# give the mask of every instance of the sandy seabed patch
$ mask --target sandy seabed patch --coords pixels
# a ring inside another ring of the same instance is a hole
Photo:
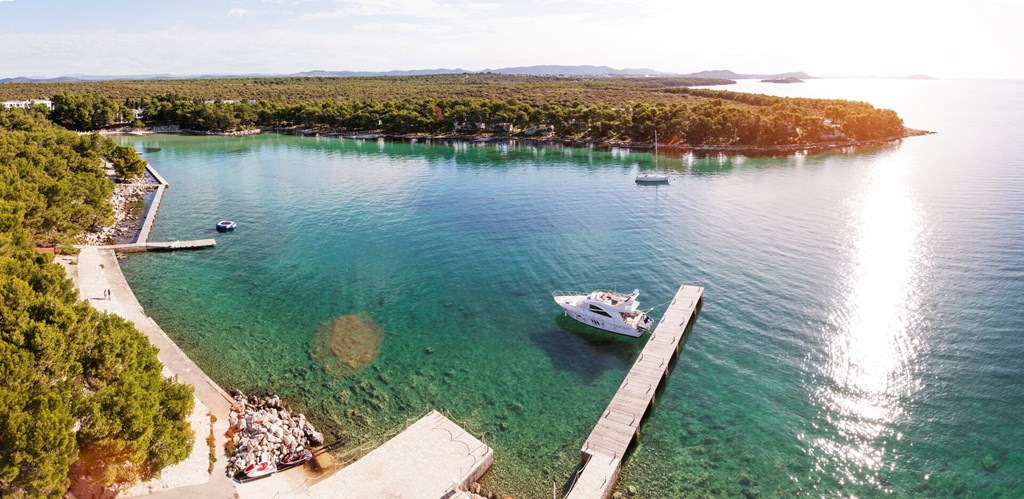
[[[340,316],[334,319],[320,324],[312,345],[311,357],[320,364],[329,375],[336,377],[345,377],[360,371],[374,361],[379,355],[383,329],[366,311]]]

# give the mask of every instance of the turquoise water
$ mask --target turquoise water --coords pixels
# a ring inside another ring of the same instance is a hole
[[[660,158],[673,177],[668,186],[636,186],[632,176],[654,165],[650,153],[499,145],[430,145],[269,135],[235,138],[159,136],[121,138],[122,143],[162,149],[145,155],[170,183],[151,238],[161,240],[216,237],[216,250],[129,256],[121,264],[145,308],[201,367],[225,387],[278,392],[351,448],[384,440],[428,407],[443,408],[484,436],[498,454],[484,486],[520,497],[545,497],[572,477],[580,446],[644,343],[577,327],[563,321],[549,294],[556,289],[639,288],[644,306],[664,304],[682,282],[706,286],[705,305],[635,449],[627,458],[619,488],[634,485],[644,497],[793,495],[1020,496],[1024,493],[1024,338],[1024,179],[1018,158],[1024,156],[1024,85],[1014,82],[823,80],[788,87],[746,82],[731,89],[859,99],[898,110],[910,126],[940,133],[874,148],[772,158]],[[317,329],[336,316],[366,311],[384,330],[379,357],[367,368],[339,378],[326,374],[310,356]],[[240,223],[235,233],[208,235],[214,222],[225,217]]]

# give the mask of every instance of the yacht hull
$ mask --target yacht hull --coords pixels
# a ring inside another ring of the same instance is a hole
[[[562,296],[556,296],[555,300],[564,311],[567,316],[581,323],[595,328],[614,333],[635,338],[642,336],[646,330],[641,330],[624,323],[592,312],[586,309],[575,306],[573,302],[582,297]]]

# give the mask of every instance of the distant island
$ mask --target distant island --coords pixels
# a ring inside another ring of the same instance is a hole
[[[316,70],[285,74],[264,74],[260,73],[179,75],[167,74],[105,75],[72,74],[49,78],[41,77],[18,77],[0,78],[0,83],[56,83],[125,80],[175,80],[208,79],[262,78],[271,77],[304,77],[313,78],[336,77],[411,76],[466,74],[493,74],[576,77],[585,76],[606,77],[666,76],[712,79],[749,79],[793,77],[807,79],[814,78],[802,72],[791,72],[768,75],[764,74],[743,74],[728,70],[710,70],[683,74],[667,72],[648,68],[630,68],[620,69],[607,66],[583,65],[536,65],[532,66],[508,67],[472,71],[456,68],[446,68],[380,71]]]
[[[896,80],[938,80],[939,78],[923,74],[911,74],[909,75],[899,75],[895,76],[889,75],[839,75],[828,76],[828,78],[856,78],[873,79]]]
[[[709,78],[742,79],[783,79],[787,78],[812,79],[816,78],[803,72],[791,72],[775,74],[743,74],[734,72],[730,70],[712,70],[680,75],[680,76]]]
[[[784,78],[777,78],[763,79],[759,81],[766,83],[779,83],[783,84],[794,83],[803,83],[804,80],[794,77],[788,77]]]
[[[173,131],[183,133],[240,135],[265,131],[402,140],[511,140],[622,147],[650,148],[657,131],[660,146],[680,150],[767,153],[828,148],[899,139],[921,133],[904,128],[902,119],[892,110],[876,108],[867,103],[843,100],[789,98],[697,88],[701,86],[735,83],[727,79],[684,77],[618,77],[612,78],[486,74],[477,73],[388,77],[293,77],[167,80],[127,80],[88,82],[14,83],[0,85],[0,100],[22,99],[23,106],[40,97],[51,96],[46,111],[53,121],[69,129],[83,131]]]

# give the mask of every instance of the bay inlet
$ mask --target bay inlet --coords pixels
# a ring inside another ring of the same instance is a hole
[[[524,497],[542,496],[573,474],[583,442],[645,343],[566,325],[549,296],[557,288],[641,290],[650,305],[668,302],[681,282],[705,285],[710,299],[621,474],[620,487],[634,486],[642,496],[846,494],[1017,493],[1024,488],[1024,455],[1014,423],[1024,403],[1024,344],[1015,333],[1023,328],[1024,175],[1014,166],[1021,153],[1024,107],[1012,82],[821,80],[772,90],[865,100],[897,110],[910,126],[939,133],[872,148],[770,158],[669,156],[658,162],[672,177],[669,186],[637,186],[632,178],[654,163],[648,152],[486,144],[449,146],[273,135],[243,137],[125,136],[117,140],[137,147],[174,187],[165,193],[151,239],[165,241],[216,238],[217,250],[128,256],[120,265],[143,307],[190,357],[223,387],[277,392],[327,431],[358,446],[382,440],[427,406],[443,408],[485,435],[497,458],[484,482],[488,489]],[[350,313],[379,325],[379,347],[365,366],[345,371],[324,369],[312,351],[319,330]],[[213,220],[238,220],[234,233],[206,234]],[[942,106],[961,98],[965,112],[952,117]]]

